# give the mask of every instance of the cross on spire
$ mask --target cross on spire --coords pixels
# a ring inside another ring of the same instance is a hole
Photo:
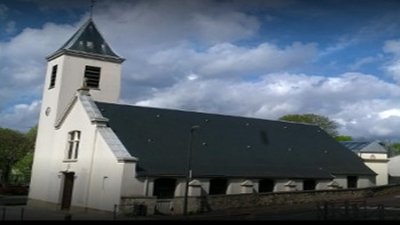
[[[90,18],[94,17],[93,16],[93,9],[95,4],[95,0],[90,0],[91,4],[90,5]]]

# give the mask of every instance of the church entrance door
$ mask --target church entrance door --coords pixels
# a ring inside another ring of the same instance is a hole
[[[64,173],[64,185],[63,189],[61,205],[61,209],[69,209],[71,204],[73,187],[74,181],[74,173],[72,172],[68,172]]]

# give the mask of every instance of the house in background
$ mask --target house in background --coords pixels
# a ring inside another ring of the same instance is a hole
[[[389,178],[389,183],[392,184],[400,184],[400,155],[399,155],[389,158],[388,168]]]
[[[121,65],[124,60],[113,51],[97,29],[91,18],[58,50],[49,56],[36,142],[28,205],[38,205],[66,209],[73,207],[88,208],[111,211],[118,205],[129,199],[146,203],[149,209],[157,207],[157,200],[165,198],[182,198],[188,189],[188,196],[286,191],[317,190],[374,186],[376,174],[364,164],[362,160],[339,143],[317,126],[260,119],[118,104],[121,80]]]
[[[359,156],[369,168],[370,168],[377,174],[376,181],[376,185],[388,185],[388,161],[389,163],[388,154],[388,149],[384,143],[379,141],[345,141],[341,142],[344,146]]]

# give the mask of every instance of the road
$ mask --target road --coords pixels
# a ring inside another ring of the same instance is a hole
[[[306,204],[286,206],[263,207],[217,211],[187,216],[164,216],[158,215],[143,217],[128,217],[121,215],[114,216],[112,212],[90,211],[86,212],[82,211],[70,212],[40,208],[32,208],[25,206],[26,196],[0,196],[0,221],[3,220],[251,220],[325,220],[400,220],[400,193],[382,196],[370,198],[366,199],[366,205],[361,204],[361,202],[350,202],[346,209],[343,202],[337,202],[334,208],[330,208],[324,213],[323,208],[318,209],[316,204]]]

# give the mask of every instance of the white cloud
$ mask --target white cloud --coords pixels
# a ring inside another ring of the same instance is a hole
[[[170,71],[176,74],[191,70],[200,75],[209,77],[222,76],[231,76],[229,77],[245,76],[256,73],[265,73],[283,70],[289,70],[298,66],[309,63],[316,54],[317,50],[314,44],[307,44],[295,43],[282,49],[268,43],[263,43],[253,48],[237,46],[229,43],[222,43],[214,45],[202,52],[196,52],[191,48],[186,46],[182,46],[157,52],[149,56],[148,62],[151,66],[155,66],[161,69],[160,73],[166,73],[166,71]]]
[[[393,79],[399,83],[400,83],[400,59],[395,59],[397,60],[393,60],[391,63],[387,64],[386,69],[393,78]]]
[[[223,2],[207,0],[200,1],[158,0],[153,1],[125,1],[115,4],[114,1],[103,1],[96,5],[96,9],[94,17],[104,33],[114,42],[123,44],[128,43],[135,43],[132,45],[124,45],[130,47],[127,52],[136,51],[144,52],[149,48],[157,48],[161,46],[174,46],[187,40],[193,40],[199,43],[212,45],[218,43],[247,38],[255,35],[261,25],[257,18],[243,12],[239,9]]]
[[[260,25],[256,18],[247,16],[248,15],[238,12],[229,12],[227,13],[218,14],[210,15],[206,15],[202,13],[197,13],[193,15],[192,20],[192,25],[199,31],[198,34],[201,39],[206,40],[212,43],[217,43],[223,40],[230,40],[238,38],[239,39],[254,36],[257,29],[249,29],[249,27],[258,28]]]
[[[261,23],[258,17],[245,13],[255,5],[262,4],[266,7],[283,7],[291,1],[285,1],[282,6],[280,1],[252,1],[253,6],[237,1],[219,1],[205,0],[199,1],[156,0],[152,1],[120,1],[117,5],[112,1],[98,1],[94,12],[94,19],[100,31],[116,52],[127,59],[123,65],[122,102],[153,106],[274,119],[289,113],[315,113],[325,115],[339,122],[342,126],[340,131],[344,134],[360,137],[364,136],[369,137],[395,136],[400,123],[397,114],[400,92],[399,87],[371,75],[356,73],[346,73],[333,77],[329,77],[297,73],[299,68],[310,65],[320,53],[314,43],[290,43],[285,46],[278,46],[270,42],[254,43],[258,38]],[[35,125],[39,109],[39,103],[46,66],[45,57],[59,48],[76,30],[76,26],[49,23],[38,29],[27,28],[7,42],[0,42],[0,125],[22,129]],[[385,43],[384,51],[396,57],[400,54],[397,41]],[[344,49],[348,47],[344,41],[335,46],[327,49],[324,54]],[[57,8],[60,4],[51,5],[48,0],[31,0],[43,5],[43,9]],[[354,65],[359,67],[374,60],[366,57]],[[389,66],[400,64],[394,59]],[[250,47],[239,43],[253,43]]]
[[[389,40],[387,41],[386,41],[383,48],[384,52],[388,53],[392,53],[398,56],[400,55],[400,40]]]
[[[377,62],[377,61],[382,60],[383,56],[381,55],[379,55],[374,57],[370,56],[363,58],[362,58],[358,60],[352,65],[349,68],[354,71],[359,69],[366,65]]]
[[[69,35],[77,28],[69,25],[57,25],[49,23],[44,25],[41,29],[26,28],[19,34],[7,42],[0,42],[0,102],[0,111],[4,109],[6,103],[11,100],[26,103],[34,98],[40,98],[46,67],[45,57],[59,48],[63,42],[67,40]]]
[[[389,118],[393,116],[396,117],[400,117],[400,109],[398,108],[396,109],[391,109],[383,111],[378,114],[381,119],[385,119]]]
[[[392,77],[396,82],[400,83],[400,40],[389,40],[384,43],[383,51],[386,53],[392,54],[393,58],[392,60],[387,63],[384,67],[384,68]]]
[[[27,131],[38,123],[39,114],[41,103],[40,101],[34,101],[29,104],[17,104],[10,108],[0,112],[0,123],[2,127],[12,127],[13,129],[17,129],[23,131]]]
[[[340,129],[341,133],[358,137],[371,137],[396,136],[400,117],[382,117],[382,112],[392,109],[400,95],[400,87],[383,81],[373,76],[357,73],[349,73],[334,77],[310,76],[299,74],[277,73],[265,75],[258,81],[241,81],[243,82],[220,80],[188,80],[182,81],[171,87],[155,94],[150,98],[137,102],[136,105],[184,109],[207,112],[238,115],[271,119],[276,119],[283,115],[291,113],[317,113],[338,121],[342,125]]]

